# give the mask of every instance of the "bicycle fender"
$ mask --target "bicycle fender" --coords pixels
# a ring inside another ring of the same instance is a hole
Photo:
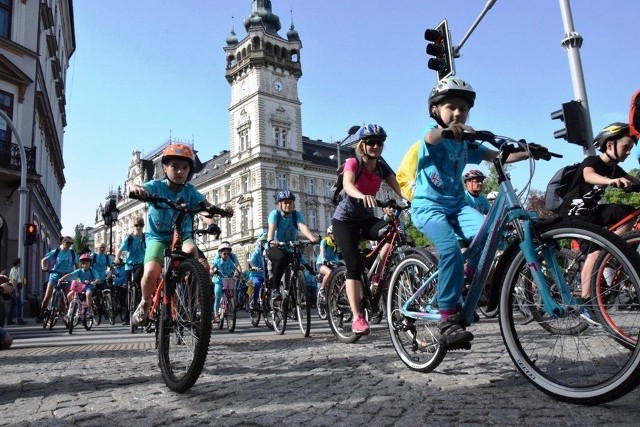
[[[501,290],[504,282],[502,279],[503,273],[508,266],[513,256],[520,250],[518,241],[513,241],[502,253],[495,267],[495,271],[492,278],[492,282],[487,284],[489,290],[487,308],[488,311],[493,311],[498,307]]]

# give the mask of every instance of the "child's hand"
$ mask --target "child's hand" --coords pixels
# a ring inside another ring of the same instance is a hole
[[[443,130],[443,131],[448,130],[452,132],[454,136],[454,140],[455,139],[459,141],[462,141],[463,134],[466,132],[470,132],[472,133],[476,131],[471,127],[460,123],[451,123],[448,128],[444,129]]]
[[[131,187],[130,193],[134,194],[139,197],[147,197],[150,195],[149,194],[145,188],[139,185],[135,184]]]

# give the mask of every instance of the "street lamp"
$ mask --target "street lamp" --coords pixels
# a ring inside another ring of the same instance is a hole
[[[360,129],[360,126],[355,125],[351,127],[350,127],[348,131],[348,135],[342,140],[336,143],[337,145],[337,164],[339,170],[341,163],[340,149],[342,144],[353,135]]]
[[[112,255],[113,251],[112,237],[112,232],[113,224],[118,220],[119,210],[116,205],[115,197],[111,196],[108,199],[108,204],[104,208],[102,213],[103,219],[105,223],[109,228],[110,235],[109,238],[109,254]]]

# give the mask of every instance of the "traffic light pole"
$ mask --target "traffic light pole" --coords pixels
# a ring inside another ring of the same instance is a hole
[[[559,0],[562,16],[565,35],[561,43],[562,48],[566,51],[568,56],[575,100],[579,100],[584,110],[584,129],[586,140],[586,146],[584,150],[585,155],[596,155],[593,145],[593,133],[586,91],[580,53],[580,48],[582,44],[583,40],[582,36],[575,32],[569,0]]]
[[[17,257],[21,260],[23,277],[25,272],[24,268],[26,264],[24,257],[25,249],[25,236],[26,210],[28,189],[27,186],[27,159],[23,144],[17,129],[12,121],[4,111],[0,109],[0,116],[7,124],[13,133],[18,144],[21,162],[20,186],[18,190],[19,194],[18,240]],[[22,286],[21,291],[21,295],[22,301],[24,301],[25,295],[25,286]]]
[[[460,50],[464,44],[478,25],[483,18],[493,6],[497,0],[488,0],[483,9],[481,13],[464,36],[458,45],[453,47],[453,54],[454,58],[458,58],[460,55]]]

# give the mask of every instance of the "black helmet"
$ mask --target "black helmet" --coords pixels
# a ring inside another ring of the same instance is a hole
[[[609,125],[602,129],[594,139],[593,143],[594,147],[598,149],[602,152],[606,151],[606,142],[613,140],[617,140],[625,136],[630,136],[630,129],[628,123],[616,122]],[[637,139],[635,139],[634,143],[637,143]]]

